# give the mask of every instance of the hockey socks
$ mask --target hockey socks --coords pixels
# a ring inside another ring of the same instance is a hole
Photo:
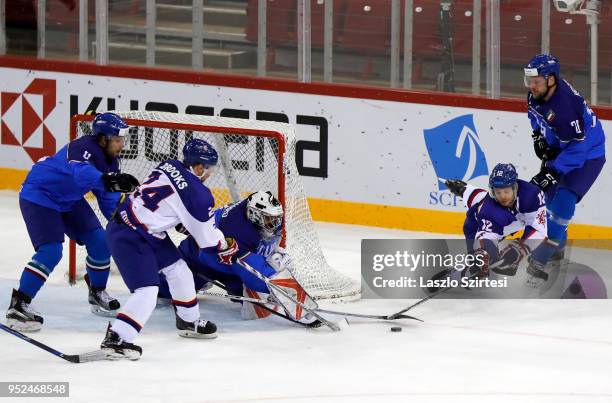
[[[110,271],[110,259],[99,261],[95,260],[89,256],[87,256],[86,261],[86,269],[89,279],[90,286],[95,289],[105,289],[106,287]]]
[[[89,279],[91,287],[95,289],[105,289],[110,271],[110,259],[111,255],[106,240],[106,233],[101,227],[87,233],[80,235],[80,240],[86,247],[88,254],[86,261],[86,269]]]
[[[119,337],[129,343],[132,342],[150,317],[156,305],[158,289],[158,286],[149,286],[136,289],[121,309],[111,327],[112,330],[119,335]]]
[[[49,277],[49,276],[61,259],[62,255],[62,247],[61,243],[48,243],[40,246],[33,256],[31,261],[27,263],[22,273],[20,280],[19,291],[33,299]]]
[[[196,296],[193,275],[185,263],[182,259],[169,266],[160,271],[165,275],[167,281],[173,304],[176,308],[177,315],[183,320],[187,322],[193,322],[199,319],[200,315],[198,302]]]

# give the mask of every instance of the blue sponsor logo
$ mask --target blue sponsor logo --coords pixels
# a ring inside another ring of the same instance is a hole
[[[431,129],[424,129],[424,135],[425,143],[438,180],[438,187],[440,191],[447,190],[444,179],[460,179],[466,182],[480,176],[488,176],[487,161],[476,130],[472,114],[460,116]],[[454,200],[450,203],[439,203],[446,205],[456,205]]]

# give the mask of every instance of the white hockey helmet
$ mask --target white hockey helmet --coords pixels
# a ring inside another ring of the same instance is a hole
[[[248,196],[247,209],[246,208],[247,219],[253,223],[257,227],[268,235],[278,234],[283,222],[283,209],[278,199],[269,191],[259,191]]]

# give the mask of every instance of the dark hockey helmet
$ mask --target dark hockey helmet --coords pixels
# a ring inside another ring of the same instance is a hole
[[[518,185],[518,175],[516,169],[513,164],[507,163],[498,163],[491,172],[489,179],[489,189],[491,197],[495,199],[495,195],[494,188],[506,188],[511,187],[515,190],[515,196]]]
[[[96,115],[92,123],[92,134],[98,136],[103,136],[107,138],[114,137],[124,137],[128,133],[129,127],[119,115],[111,112],[107,112]]]
[[[218,155],[215,149],[207,142],[201,139],[192,139],[187,141],[183,148],[183,161],[185,165],[190,167],[201,163],[205,167],[211,167],[216,165],[218,161]]]
[[[546,78],[551,75],[554,75],[557,80],[560,78],[560,63],[559,59],[551,55],[545,54],[538,54],[532,58],[524,68],[524,75],[525,85],[529,87],[529,82],[530,78],[540,76]]]

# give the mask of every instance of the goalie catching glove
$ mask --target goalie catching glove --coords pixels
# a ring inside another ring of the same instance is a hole
[[[228,265],[232,265],[234,261],[234,257],[237,253],[239,249],[238,243],[234,238],[226,237],[223,243],[220,242],[220,244],[218,248],[219,250],[217,254],[219,258],[220,263]]]

